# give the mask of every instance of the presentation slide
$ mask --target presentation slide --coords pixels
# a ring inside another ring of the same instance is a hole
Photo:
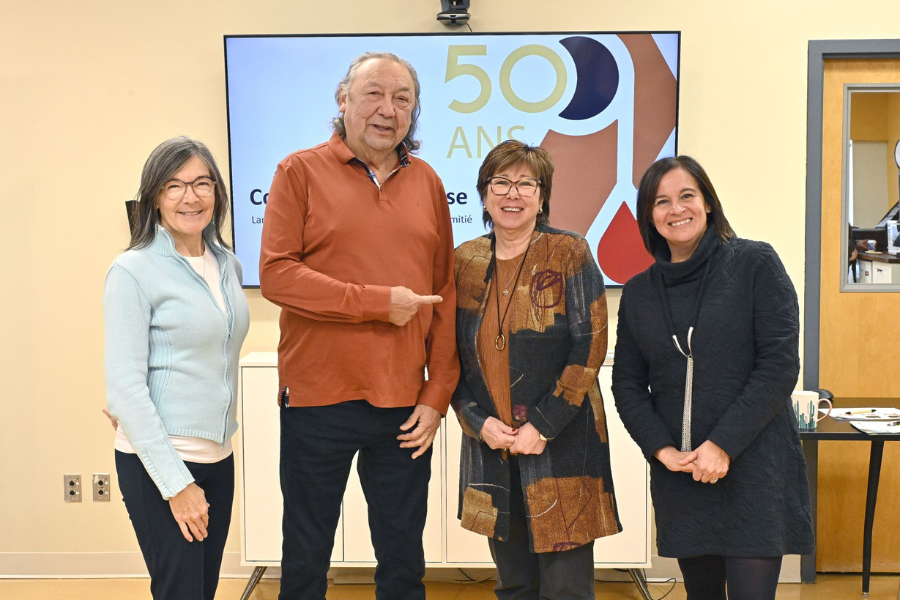
[[[446,189],[456,245],[486,233],[476,183],[478,170],[486,154],[498,143],[510,138],[545,147],[555,163],[550,226],[580,233],[589,242],[608,285],[619,286],[653,262],[642,245],[635,217],[636,187],[645,169],[657,159],[676,154],[680,34],[676,32],[644,33],[572,33],[534,34],[266,36],[226,36],[225,42],[232,206],[235,250],[244,267],[244,287],[258,287],[259,248],[268,191],[277,164],[292,152],[329,140],[332,120],[337,114],[334,92],[353,58],[366,51],[390,51],[409,61],[417,70],[421,85],[421,113],[416,136],[423,142],[418,156],[428,162],[440,176]]]

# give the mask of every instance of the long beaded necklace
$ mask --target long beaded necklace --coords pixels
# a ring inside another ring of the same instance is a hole
[[[493,265],[493,271],[498,281],[497,290],[495,294],[498,322],[498,334],[494,342],[495,347],[498,351],[502,351],[506,348],[507,342],[505,335],[503,333],[503,325],[509,313],[510,308],[513,302],[511,297],[501,318],[500,309],[499,270],[496,255],[496,235],[491,240],[491,246]],[[530,240],[515,275],[515,283],[513,287],[513,294],[514,294],[531,245]],[[507,282],[507,290],[502,291],[506,296],[509,285]]]
[[[687,360],[685,382],[681,451],[688,452],[692,451],[691,432],[692,409],[693,369],[694,358],[692,351],[692,335],[699,316],[700,307],[707,280],[707,276],[713,259],[711,255],[707,260],[696,299],[694,315],[688,330],[686,338],[687,354],[682,348],[678,340],[671,311],[668,300],[668,294],[661,272],[657,280],[659,292],[661,296],[667,321],[675,347]]]

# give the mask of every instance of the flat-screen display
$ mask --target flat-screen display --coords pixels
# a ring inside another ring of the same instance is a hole
[[[233,230],[235,250],[244,267],[244,287],[257,287],[260,239],[268,191],[277,164],[292,152],[328,141],[337,108],[334,93],[353,58],[367,51],[390,51],[411,62],[421,82],[421,112],[416,136],[423,142],[418,154],[436,170],[446,189],[456,245],[485,233],[480,199],[476,190],[477,172],[489,149],[510,137],[548,149],[555,163],[550,225],[586,236],[608,285],[619,286],[653,262],[643,247],[635,218],[636,188],[645,169],[657,159],[676,154],[680,33],[566,33],[280,36],[225,36],[225,44]]]

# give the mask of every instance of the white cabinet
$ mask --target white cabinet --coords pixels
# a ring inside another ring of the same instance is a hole
[[[462,430],[455,415],[451,408],[444,422],[443,432],[445,437],[448,459],[446,467],[447,495],[446,510],[448,527],[446,531],[447,541],[446,562],[457,566],[492,563],[491,557],[486,537],[464,529],[460,526],[457,518],[459,503],[460,455]]]
[[[612,362],[609,358],[600,370],[599,380],[603,397],[608,430],[612,472],[618,511],[623,530],[620,534],[595,540],[595,566],[605,568],[619,568],[623,564],[630,566],[651,566],[650,520],[651,516],[651,503],[649,491],[649,466],[636,443],[632,440],[618,416],[611,390]]]
[[[274,366],[275,353],[253,353],[242,359],[240,369],[240,392],[238,412],[240,425],[235,441],[238,464],[238,494],[242,508],[241,555],[245,563],[278,565],[281,559],[283,501],[279,481],[279,408],[276,401],[278,386],[277,370]],[[338,527],[331,559],[334,563],[344,561],[343,515]]]
[[[354,459],[348,484],[345,492],[342,509],[344,544],[343,563],[371,565],[376,563],[368,522],[367,504],[356,469],[356,459]],[[424,534],[423,545],[426,563],[442,563],[442,513],[439,509],[443,490],[441,472],[443,441],[439,435],[433,444],[432,463],[432,477],[429,483],[429,503]],[[333,563],[342,562],[332,558]]]
[[[279,481],[279,409],[276,402],[278,387],[275,353],[251,353],[241,360],[239,409],[240,429],[236,438],[242,543],[242,564],[255,566],[278,565],[281,557],[282,500]],[[610,393],[611,361],[607,362],[601,370],[600,381],[605,401],[615,492],[624,532],[597,541],[595,545],[595,563],[603,568],[650,567],[650,557],[648,467],[637,446],[632,442],[618,418]],[[429,567],[487,566],[492,563],[486,538],[462,529],[457,518],[459,473],[460,427],[452,411],[444,421],[434,444],[427,519],[424,537],[425,557]],[[332,558],[333,566],[370,566],[376,564],[367,521],[367,508],[354,463],[345,495]]]
[[[649,468],[637,445],[632,441],[618,417],[611,395],[611,361],[599,370],[609,433],[612,472],[620,520],[623,526],[623,533],[595,540],[595,563],[598,568],[623,568],[627,566],[650,566],[650,544],[649,533],[650,503],[648,486]],[[447,512],[448,518],[446,563],[455,565],[492,562],[486,538],[461,528],[457,519],[461,428],[452,412],[445,421],[447,456],[447,487],[448,491]]]
[[[900,283],[900,264],[868,260],[861,257],[858,260],[860,272],[858,283],[881,284]]]
[[[872,283],[878,284],[885,283],[900,283],[900,265],[894,264],[888,264],[875,262],[871,264],[873,269],[872,279]]]

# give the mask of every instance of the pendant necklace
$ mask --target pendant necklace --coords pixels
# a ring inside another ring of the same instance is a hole
[[[503,332],[503,326],[512,304],[511,298],[501,318],[500,307],[499,272],[495,249],[496,243],[496,235],[491,242],[492,247],[493,269],[495,275],[498,280],[497,292],[495,296],[497,308],[498,326],[498,334],[495,340],[495,348],[499,351],[503,351],[506,347],[507,341]],[[531,245],[530,240],[516,273],[513,291],[515,292],[522,271]],[[508,288],[510,284],[508,281],[507,287],[502,293],[508,296]],[[514,281],[511,278],[510,282]]]
[[[666,318],[675,347],[687,360],[685,380],[684,403],[682,426],[681,452],[688,452],[692,451],[691,432],[693,371],[692,335],[698,319],[702,297],[704,292],[708,274],[712,260],[712,255],[707,260],[696,299],[693,318],[687,332],[686,341],[687,353],[683,350],[678,340],[671,311],[668,300],[667,290],[661,272],[658,278],[658,287],[662,300]]]

